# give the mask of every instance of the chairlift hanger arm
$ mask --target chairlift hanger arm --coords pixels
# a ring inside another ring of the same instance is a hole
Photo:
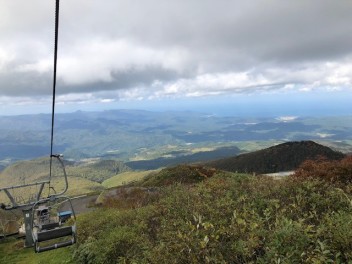
[[[11,204],[10,205],[0,204],[1,208],[5,210],[9,210],[31,206],[40,200],[45,184],[49,184],[50,186],[50,180],[48,181],[43,181],[29,184],[19,185],[8,187],[2,188],[1,187],[0,192],[2,191],[6,194],[9,199]],[[39,186],[39,190],[36,194],[36,200],[37,201],[32,201],[21,203],[22,204],[17,203],[14,197],[10,192],[10,190],[23,188],[27,187],[31,187],[32,186]],[[61,166],[63,173],[65,183],[65,187],[64,188],[60,193],[56,194],[54,194],[46,198],[41,200],[42,202],[46,200],[46,201],[62,195],[68,190],[68,179],[63,160],[61,159],[62,155],[52,155],[52,157],[57,159],[59,162]]]
[[[64,163],[62,159],[60,158],[64,156],[60,154],[54,154],[56,155],[51,155],[52,158],[56,158],[59,162],[62,168],[64,176],[65,183],[65,187],[63,191],[61,193],[52,195],[53,196],[60,196],[67,192],[68,186],[68,182],[67,175]]]
[[[11,203],[10,205],[6,205],[3,203],[1,203],[1,209],[8,210],[10,210],[30,206],[34,204],[34,202],[23,203],[21,204],[17,203],[14,197],[10,192],[10,190],[34,186],[40,186],[39,189],[38,193],[36,195],[36,200],[39,200],[43,190],[45,184],[49,184],[49,181],[40,181],[42,182],[30,183],[32,184],[17,185],[9,187],[2,188],[1,187],[0,192],[3,191],[6,195],[10,201]]]

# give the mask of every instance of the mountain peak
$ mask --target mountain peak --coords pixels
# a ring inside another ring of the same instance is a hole
[[[315,159],[322,156],[328,159],[335,160],[342,159],[345,155],[313,141],[294,141],[280,144],[264,149],[249,153],[243,154],[233,157],[210,162],[208,165],[216,168],[235,172],[256,173],[271,173],[294,170],[304,161],[308,159]]]

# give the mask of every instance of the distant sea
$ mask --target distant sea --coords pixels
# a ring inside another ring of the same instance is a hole
[[[167,111],[191,111],[224,116],[257,117],[255,118],[266,117],[291,116],[310,117],[333,116],[348,116],[352,115],[352,109],[351,105],[352,97],[352,90],[349,94],[347,91],[339,93],[334,92],[328,93],[321,93],[317,92],[305,93],[292,93],[243,94],[234,94],[226,96],[198,97],[181,97],[173,99],[165,99],[118,101],[114,101],[110,103],[75,104],[71,103],[65,104],[58,104],[56,107],[56,113],[68,113],[80,110],[85,111],[99,111],[117,109],[132,109],[154,111],[162,112]],[[26,105],[21,106],[17,106],[13,109],[8,107],[6,109],[0,106],[0,115],[13,115],[24,114],[47,113],[51,113],[51,105],[40,105],[33,107]]]

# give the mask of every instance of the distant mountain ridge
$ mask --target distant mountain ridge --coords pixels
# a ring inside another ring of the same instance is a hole
[[[150,160],[146,160],[134,161],[126,162],[126,165],[134,170],[152,170],[157,169],[163,167],[167,167],[174,166],[180,164],[187,164],[191,163],[204,162],[227,157],[234,155],[240,154],[240,148],[233,146],[235,147],[221,147],[217,149],[210,151],[201,151],[194,154],[185,155],[181,152],[179,156],[172,157],[170,158],[166,158],[162,157]]]
[[[261,150],[249,153],[239,155],[234,157],[222,159],[206,163],[207,166],[228,171],[250,173],[273,173],[283,171],[290,171],[295,169],[304,161],[308,159],[316,159],[319,155],[331,160],[338,160],[346,157],[343,153],[335,151],[327,147],[314,142],[315,141],[294,141],[281,144]]]
[[[252,149],[241,148],[247,142],[257,142],[261,144],[267,142],[277,143],[287,141],[312,140],[319,142],[327,142],[344,152],[352,152],[352,116],[320,117],[301,117],[293,119],[270,117],[263,118],[259,117],[223,116],[209,115],[209,113],[189,112],[154,112],[138,110],[118,110],[113,110],[97,112],[90,112],[58,113],[55,118],[55,130],[54,153],[63,153],[66,159],[79,160],[88,158],[117,159],[125,162],[134,160],[148,160],[160,158],[165,158],[157,161],[162,166],[175,164],[174,160],[170,163],[166,157],[182,158],[182,151],[185,159],[200,160],[197,156],[190,157],[204,147],[213,149],[236,146],[245,151],[249,151]],[[0,116],[0,164],[7,165],[19,160],[32,159],[50,155],[50,140],[51,118],[50,114],[39,114],[37,115],[7,116]],[[201,153],[202,161],[209,158],[203,156],[212,153]],[[211,155],[209,159],[224,157]],[[135,166],[145,165],[136,162]]]

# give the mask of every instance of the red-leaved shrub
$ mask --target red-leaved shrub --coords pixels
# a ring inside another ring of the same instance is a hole
[[[329,160],[322,158],[315,160],[308,160],[302,163],[293,176],[294,178],[301,179],[319,179],[327,181],[332,183],[343,184],[348,184],[352,183],[352,156],[348,156],[343,159],[338,161],[334,160]]]

